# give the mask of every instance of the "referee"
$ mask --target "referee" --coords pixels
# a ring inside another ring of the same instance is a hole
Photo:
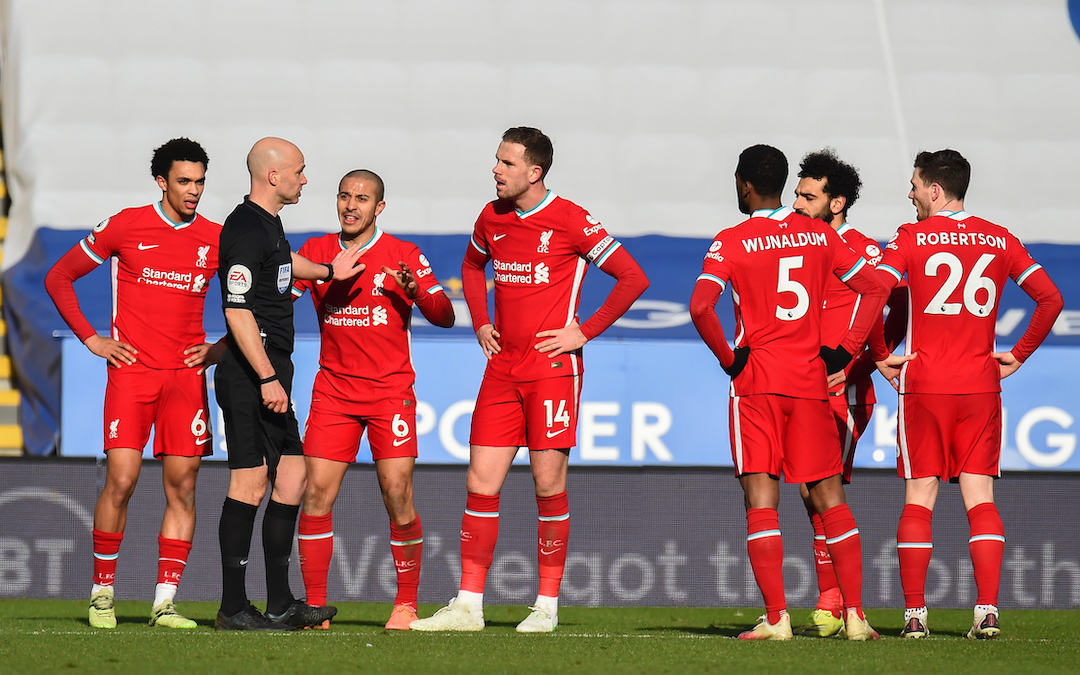
[[[278,213],[287,204],[297,203],[306,180],[304,156],[294,144],[279,138],[261,138],[246,156],[251,180],[250,193],[226,219],[221,234],[218,272],[228,333],[228,348],[215,373],[216,398],[224,416],[231,479],[218,527],[223,569],[222,601],[214,627],[220,630],[290,630],[324,625],[337,613],[335,607],[312,607],[292,595],[287,576],[299,506],[307,477],[296,418],[289,400],[293,374],[291,357],[294,336],[291,288],[294,278],[325,281],[349,279],[365,268],[356,264],[361,251],[358,246],[342,252],[329,264],[317,264],[291,252]],[[262,534],[267,584],[267,607],[265,615],[248,602],[245,575],[256,512],[269,487],[273,489],[264,515]]]

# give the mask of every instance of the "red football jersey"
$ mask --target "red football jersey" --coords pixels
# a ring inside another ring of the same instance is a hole
[[[428,261],[416,246],[386,233],[376,226],[375,234],[363,248],[362,262],[366,265],[365,271],[346,281],[296,281],[291,289],[295,299],[310,289],[320,326],[321,339],[320,368],[336,390],[333,395],[341,399],[368,402],[390,397],[416,398],[412,390],[415,380],[410,347],[411,336],[410,323],[414,301],[409,299],[391,276],[381,271],[382,265],[397,270],[399,261],[404,261],[413,271],[421,292],[442,293]],[[299,254],[315,262],[330,262],[344,247],[337,232],[310,239],[299,249]]]
[[[1033,260],[1018,239],[1004,228],[966,213],[943,211],[920,222],[903,225],[887,246],[878,268],[899,280],[907,275],[909,287],[909,317],[904,353],[918,353],[916,358],[904,364],[900,377],[900,393],[958,394],[1000,392],[1000,365],[991,355],[995,350],[995,327],[1001,290],[1008,277],[1021,284],[1041,266]]]
[[[582,350],[550,358],[533,347],[545,339],[536,337],[537,332],[562,328],[576,320],[581,288],[589,262],[602,269],[605,262],[621,245],[585,209],[549,191],[544,199],[527,212],[520,212],[504,200],[493,201],[484,208],[475,224],[468,255],[476,255],[491,261],[494,274],[494,327],[499,331],[501,351],[488,361],[485,376],[520,382],[528,382],[551,377],[577,375],[583,372]]]
[[[769,393],[808,399],[825,399],[827,395],[825,364],[818,356],[822,342],[822,313],[827,290],[834,276],[845,282],[867,263],[851,250],[827,223],[797,214],[789,206],[774,210],[759,210],[741,224],[718,233],[705,257],[702,273],[697,279],[713,281],[724,289],[731,286],[736,322],[735,347],[750,347],[747,365],[731,384],[731,396],[740,396]]]
[[[112,337],[135,347],[138,351],[137,359],[148,367],[161,369],[184,368],[184,350],[205,341],[203,315],[206,287],[218,268],[218,249],[221,226],[198,215],[187,223],[173,223],[162,211],[159,202],[148,206],[126,209],[99,224],[79,244],[84,253],[98,265],[112,257],[113,304]]]
[[[835,348],[849,331],[855,316],[859,295],[834,276],[830,280],[826,293],[822,320],[821,337],[823,345]],[[846,244],[872,266],[876,266],[882,259],[882,251],[877,242],[867,237],[855,229],[850,224],[846,223],[835,231]],[[872,404],[876,402],[872,380],[869,376],[854,384],[854,396],[848,391],[847,401],[853,405]],[[833,391],[844,391],[849,385],[841,384]],[[845,370],[850,372],[854,359]]]

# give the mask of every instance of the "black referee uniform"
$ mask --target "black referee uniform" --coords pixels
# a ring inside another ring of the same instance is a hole
[[[225,220],[220,239],[218,272],[224,308],[245,309],[251,311],[259,328],[265,350],[290,401],[285,414],[273,413],[263,404],[259,377],[250,365],[230,332],[227,350],[217,366],[214,379],[217,400],[224,416],[229,465],[231,469],[254,468],[266,464],[270,471],[274,471],[281,455],[303,455],[298,426],[291,402],[293,367],[291,357],[294,341],[291,248],[285,236],[281,220],[246,198]]]

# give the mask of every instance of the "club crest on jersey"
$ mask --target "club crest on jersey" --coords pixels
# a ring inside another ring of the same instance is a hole
[[[291,263],[284,263],[286,264],[279,265],[277,279],[277,290],[281,293],[285,293],[291,288],[292,280]]]
[[[227,281],[227,289],[230,294],[242,295],[251,289],[252,281],[252,275],[250,271],[246,266],[239,264],[235,264],[228,270]]]
[[[198,274],[193,281],[192,291],[196,293],[200,293],[204,288],[206,283],[206,279],[203,274]]]
[[[540,234],[540,242],[536,252],[541,253],[549,253],[549,246],[550,240],[553,234],[553,230],[548,230]]]
[[[383,287],[384,282],[387,275],[383,271],[374,275],[372,278],[373,287],[371,293],[374,296],[380,296],[384,294]]]
[[[109,438],[114,439],[118,438],[118,427],[120,420],[119,418],[112,420],[109,424]]]
[[[197,255],[196,267],[206,268],[208,264],[207,259],[208,254],[211,247],[210,245],[198,246]]]

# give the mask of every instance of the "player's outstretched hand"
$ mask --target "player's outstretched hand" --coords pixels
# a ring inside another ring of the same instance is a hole
[[[226,339],[222,338],[217,342],[213,344],[207,343],[202,343],[188,348],[183,352],[187,357],[184,363],[189,368],[200,366],[196,375],[202,375],[206,368],[217,363],[223,355],[227,347]]]
[[[550,338],[534,345],[535,349],[542,353],[547,353],[549,358],[553,358],[565,353],[571,352],[581,348],[589,341],[581,331],[577,321],[573,321],[568,325],[559,329],[542,331],[536,334],[536,338]]]
[[[419,288],[413,272],[409,266],[403,261],[399,261],[398,265],[400,269],[396,270],[384,265],[381,268],[384,273],[393,277],[398,286],[404,290],[406,296],[410,299],[414,299],[418,292]]]
[[[338,253],[330,264],[333,268],[334,272],[333,279],[336,281],[341,281],[349,279],[366,269],[366,265],[362,263],[358,264],[358,261],[363,254],[362,248],[358,243],[353,245]]]
[[[270,411],[278,414],[282,414],[286,412],[288,408],[288,397],[279,381],[275,380],[274,381],[261,385],[261,392],[263,403]]]
[[[138,351],[130,345],[111,338],[95,335],[87,339],[84,343],[89,350],[96,355],[106,359],[112,365],[119,368],[125,365],[131,365],[136,363]]]
[[[917,352],[909,355],[890,354],[885,360],[876,362],[877,369],[889,382],[895,390],[899,391],[899,377],[901,370],[903,364],[916,358]]]
[[[992,353],[992,357],[999,362],[1001,379],[1004,379],[1018,370],[1022,364],[1011,352]]]
[[[478,341],[488,361],[496,354],[501,353],[501,347],[498,341],[501,337],[499,333],[491,323],[483,325],[476,329],[476,333]]]

